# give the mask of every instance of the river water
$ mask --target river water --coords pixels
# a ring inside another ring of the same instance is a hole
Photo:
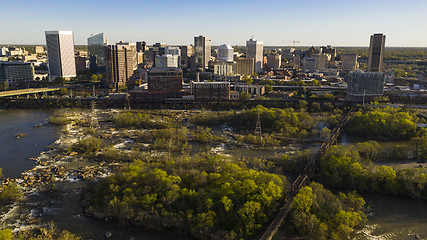
[[[3,171],[3,176],[11,178],[19,177],[22,172],[30,169],[35,166],[35,162],[29,158],[36,157],[57,139],[58,135],[57,127],[47,124],[50,116],[51,112],[47,110],[10,110],[0,109],[0,167]],[[22,134],[22,136],[17,136],[17,134]]]
[[[356,234],[354,238],[356,240],[402,240],[423,239],[427,239],[427,201],[423,200],[417,200],[404,197],[369,193],[362,194],[366,202],[366,205],[372,210],[372,214],[368,216],[368,224]],[[363,138],[352,136],[344,133],[341,139],[341,144],[344,145],[356,144],[360,142],[364,142],[369,140]],[[382,142],[382,144],[402,144],[406,142],[401,141],[399,142]],[[386,164],[398,168],[404,166],[400,163],[394,163],[392,164]],[[405,167],[412,167],[419,164],[405,164]]]
[[[423,200],[416,200],[404,197],[375,194],[362,194],[367,204],[373,210],[373,214],[369,216],[367,225],[355,236],[354,240],[362,240],[366,239],[371,240],[402,240],[427,239],[427,201]],[[415,238],[416,234],[419,238]]]
[[[51,115],[51,111],[41,110],[0,110],[0,166],[5,177],[17,177],[24,171],[34,167],[35,162],[28,158],[36,157],[58,138],[58,128],[47,124],[48,119]],[[420,239],[427,239],[427,201],[416,200],[407,198],[376,194],[363,194],[364,198],[374,213],[368,217],[369,223],[358,233],[353,238],[357,240],[367,239],[372,240],[398,240],[415,239],[415,234],[419,235]],[[102,232],[110,231],[114,233],[113,239],[129,239],[134,236],[138,239],[186,239],[185,235],[180,237],[174,232],[150,233],[138,228],[134,229],[121,227],[114,223],[106,222],[85,217],[81,209],[78,205],[79,197],[74,195],[76,205],[72,204],[68,207],[59,202],[62,206],[55,207],[63,209],[49,218],[54,221],[60,229],[67,229],[80,235],[85,239],[102,239]],[[344,135],[343,143],[354,143],[360,140]],[[250,151],[251,155],[262,158],[269,154]],[[17,138],[16,134],[24,133],[23,137]],[[235,152],[224,152],[235,154]]]

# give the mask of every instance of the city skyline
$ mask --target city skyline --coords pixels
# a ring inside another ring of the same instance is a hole
[[[369,35],[376,33],[382,33],[388,36],[387,47],[426,47],[427,31],[423,31],[427,25],[427,17],[423,12],[427,7],[427,2],[412,0],[403,2],[394,0],[388,1],[383,0],[371,1],[364,0],[356,1],[342,1],[332,0],[316,1],[312,0],[290,1],[267,0],[262,3],[250,0],[246,1],[238,0],[232,2],[219,0],[214,3],[189,0],[178,2],[167,0],[160,6],[153,1],[144,1],[130,0],[126,2],[126,11],[116,11],[124,7],[122,3],[109,0],[102,1],[96,0],[90,2],[79,0],[67,2],[48,0],[40,2],[29,0],[16,1],[6,0],[2,3],[4,19],[13,19],[13,24],[4,24],[0,36],[0,44],[44,44],[44,32],[54,30],[73,31],[76,45],[86,45],[91,34],[104,33],[111,43],[122,41],[135,42],[144,40],[150,45],[156,42],[164,42],[170,45],[184,45],[192,43],[194,36],[204,35],[210,37],[214,46],[225,44],[244,46],[246,40],[252,37],[263,41],[265,46],[292,46],[293,39],[300,41],[296,46],[320,46],[324,45],[345,46],[369,46]],[[14,9],[20,9],[20,17],[16,18]],[[150,9],[159,9],[151,12]],[[49,14],[44,13],[49,9]]]

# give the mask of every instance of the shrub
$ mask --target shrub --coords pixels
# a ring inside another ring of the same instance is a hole
[[[93,153],[99,151],[101,143],[101,140],[97,138],[93,137],[89,137],[81,140],[77,143],[72,146],[72,150],[79,153]]]
[[[18,184],[14,183],[10,183],[7,185],[3,185],[3,188],[0,193],[0,198],[2,201],[11,202],[17,201],[21,200],[23,196],[23,192],[21,188]]]

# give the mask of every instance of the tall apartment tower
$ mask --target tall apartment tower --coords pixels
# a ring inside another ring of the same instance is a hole
[[[74,52],[74,44],[73,35],[72,31],[46,31],[45,33],[47,49],[47,54],[49,70],[49,76],[50,80],[54,80],[57,77],[61,77],[68,78],[76,76],[76,70]]]
[[[211,39],[208,37],[204,36],[200,35],[202,36],[194,37],[194,45],[195,65],[196,67],[206,69],[210,60],[211,56]]]
[[[371,35],[370,42],[369,54],[368,63],[368,72],[383,72],[383,61],[385,42],[386,36],[382,34],[373,34],[375,35]]]
[[[103,73],[106,71],[105,68],[105,58],[106,48],[108,45],[108,41],[105,37],[103,33],[99,33],[90,37],[87,39],[90,64],[90,70],[97,72]]]
[[[125,86],[133,74],[135,68],[136,58],[135,60],[136,52],[136,45],[119,43],[114,45],[108,45],[106,55],[106,69],[108,85],[118,91],[121,87]]]
[[[247,49],[246,58],[253,58],[254,60],[254,69],[256,73],[258,73],[262,72],[263,64],[263,41],[259,41],[251,38],[247,41],[246,42]]]

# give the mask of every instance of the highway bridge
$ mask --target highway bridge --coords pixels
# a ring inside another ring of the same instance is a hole
[[[29,95],[38,94],[43,93],[41,94],[58,91],[59,89],[60,88],[55,88],[49,87],[51,88],[34,88],[22,89],[18,90],[4,91],[0,92],[0,98],[5,98],[12,97]]]

